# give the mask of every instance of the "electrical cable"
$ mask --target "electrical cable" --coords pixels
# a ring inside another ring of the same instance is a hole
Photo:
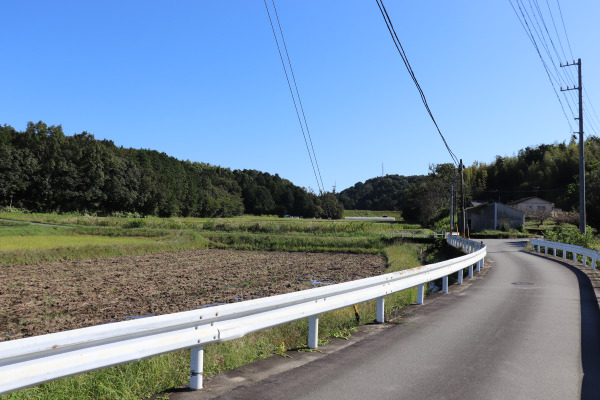
[[[552,65],[556,75],[550,73],[558,86],[562,87],[564,82],[562,78],[560,70],[558,69],[550,51],[544,34],[539,24],[537,12],[534,9],[533,4],[538,4],[529,0],[529,6],[531,10],[531,16],[524,4],[521,9],[520,5],[523,0],[516,0],[524,18],[530,22],[527,26],[531,25],[538,39],[545,51],[550,61],[545,66]],[[576,102],[575,95],[570,91],[561,91],[561,92],[574,119],[575,115],[569,99],[569,94],[571,97],[571,101]],[[556,55],[558,53],[555,48]],[[540,57],[543,58],[543,57],[540,53]],[[542,16],[539,18],[543,20]],[[568,84],[564,85],[568,87]],[[563,74],[565,74],[563,69]]]
[[[546,33],[555,55],[560,64],[561,58],[546,24],[545,19],[537,1],[538,0],[529,0],[530,7],[536,20],[536,23],[542,33],[541,37],[545,44],[547,54],[553,67],[558,76],[562,78],[567,78],[564,81],[568,87],[569,82],[575,86],[576,86],[573,75],[571,74],[569,69],[557,68],[557,64],[547,46],[546,35],[544,35],[538,21],[538,16]],[[566,97],[569,92],[572,101],[575,103],[577,102],[575,95],[572,91],[566,91],[562,94]],[[535,5],[535,12],[534,10],[532,5]]]
[[[268,6],[266,0],[264,2],[269,20],[276,43],[281,62],[284,69],[284,71],[289,90],[292,97],[293,102],[304,140],[309,157],[315,177],[317,184],[318,189],[320,194],[323,194],[324,190],[324,186],[323,189],[317,176],[317,172],[315,166],[315,162],[313,162],[313,155],[310,150],[306,136],[304,126],[302,122],[294,94],[292,88],[287,70],[276,33]]]
[[[275,13],[281,36],[291,73],[298,99],[303,118],[310,144],[310,145],[317,169],[317,170],[323,191],[325,190],[319,166],[313,144],[306,117],[298,88],[292,66],[284,36],[281,26],[276,7],[274,0],[272,2]]]
[[[552,76],[536,42],[535,38],[530,28],[520,3],[519,4],[519,0],[515,0],[520,12],[523,19],[522,20],[515,6],[511,0],[509,2],[514,11],[526,34],[530,40],[536,51],[538,55],[550,82],[554,92],[558,100],[566,120],[569,126],[570,131],[573,132],[574,131],[571,123],[571,119],[567,115],[562,101],[557,91],[553,81]],[[570,105],[567,101],[567,104],[570,110]],[[572,117],[574,115],[572,109],[571,110]]]
[[[574,60],[574,58],[570,43],[567,32],[560,4],[559,0],[557,0],[557,3],[564,31],[568,46],[570,54],[571,54],[571,59]]]
[[[386,24],[387,28],[407,70],[419,92],[422,101],[439,134],[443,141],[445,146],[455,165],[458,165],[459,160],[456,155],[452,152],[433,115],[429,107],[422,89],[421,88],[411,67],[405,52],[396,33],[391,20],[382,0],[376,0],[377,4]]]
[[[537,0],[514,0],[509,0],[510,5],[539,56],[569,126],[571,133],[575,133],[571,121],[576,118],[579,103],[579,99],[573,88],[577,88],[578,80],[572,68],[558,68],[554,57],[560,61],[560,66],[563,66],[561,59],[567,60],[566,51],[549,0],[545,0],[550,19],[546,18]],[[600,131],[600,121],[585,87],[582,87],[587,100],[583,108],[585,118],[587,122],[588,129],[595,134]],[[573,56],[559,0],[556,3],[558,11],[569,53]],[[555,42],[546,21],[551,20],[557,40]],[[561,88],[562,97],[558,94],[557,85]],[[562,58],[555,43],[558,42]],[[572,118],[567,115],[567,107]],[[543,48],[545,55],[541,53]],[[529,7],[525,6],[527,1]],[[562,98],[566,104],[565,108]]]

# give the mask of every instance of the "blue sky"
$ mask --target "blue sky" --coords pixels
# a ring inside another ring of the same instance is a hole
[[[0,123],[24,130],[28,121],[43,121],[50,125],[62,125],[66,135],[86,131],[125,147],[156,149],[180,159],[204,162],[234,169],[254,169],[278,174],[303,187],[317,188],[263,1],[53,1],[0,1],[2,20],[0,82]],[[390,38],[375,1],[281,1],[276,2],[325,187],[329,190],[336,184],[338,191],[381,174],[383,164],[385,174],[426,174],[429,165],[451,161]],[[569,140],[571,131],[537,55],[508,1],[386,1],[386,7],[431,109],[453,152],[468,165],[476,161],[491,163],[497,155],[513,155],[523,147]],[[600,112],[600,55],[598,50],[600,3],[596,0],[560,1],[573,55],[582,58],[584,85],[596,112]]]

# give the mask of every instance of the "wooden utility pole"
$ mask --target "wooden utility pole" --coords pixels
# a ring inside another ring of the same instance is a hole
[[[464,180],[464,176],[463,172],[464,170],[464,166],[461,158],[460,160],[459,168],[461,179],[461,215],[460,222],[462,226],[461,225],[462,237],[465,238],[466,236],[466,225],[465,204],[465,195]]]
[[[583,113],[583,102],[582,71],[581,59],[579,58],[576,64],[574,60],[572,63],[560,64],[561,67],[564,67],[576,65],[578,66],[578,87],[569,88],[563,89],[561,86],[561,91],[578,90],[579,98],[579,118],[575,118],[579,120],[579,185],[580,189],[579,198],[580,226],[580,232],[585,234],[586,230],[586,214],[585,191],[585,167],[584,144]]]
[[[454,182],[452,183],[450,194],[450,230],[449,228],[450,234],[453,230],[454,224]]]

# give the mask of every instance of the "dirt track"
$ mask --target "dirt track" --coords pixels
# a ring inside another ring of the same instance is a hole
[[[151,315],[156,315],[188,310],[217,303],[225,303],[306,289],[314,286],[313,280],[324,283],[339,282],[380,274],[384,271],[385,261],[381,256],[367,255],[200,250],[139,256],[50,263],[26,266],[13,266],[0,269],[0,340],[8,340]]]

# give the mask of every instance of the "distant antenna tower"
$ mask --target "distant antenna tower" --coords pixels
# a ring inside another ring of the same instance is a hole
[[[336,181],[334,181],[333,190],[334,195],[336,192]]]

